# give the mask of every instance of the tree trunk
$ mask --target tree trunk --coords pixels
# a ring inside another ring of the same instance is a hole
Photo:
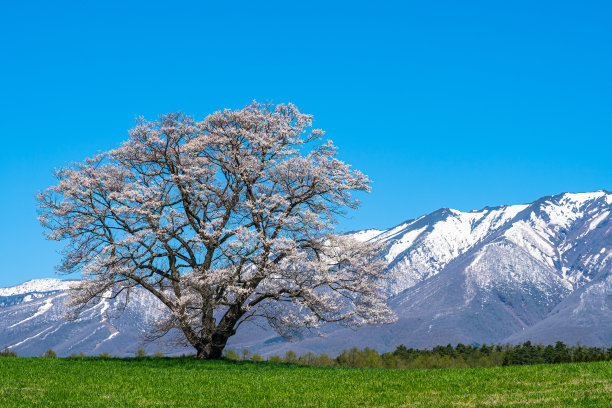
[[[222,358],[223,354],[223,351],[230,336],[224,333],[215,332],[212,337],[212,339],[206,342],[202,342],[195,346],[197,352],[196,357],[199,360],[216,360]]]

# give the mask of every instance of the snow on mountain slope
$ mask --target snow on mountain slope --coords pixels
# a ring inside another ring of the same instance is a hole
[[[444,209],[372,235],[371,240],[389,242],[386,257],[390,269],[397,277],[390,285],[391,305],[400,320],[392,326],[362,328],[354,332],[340,328],[329,332],[327,339],[309,338],[295,344],[262,346],[259,350],[265,354],[274,352],[273,348],[323,351],[333,353],[352,346],[391,349],[401,343],[415,347],[427,347],[450,343],[495,343],[527,330],[547,317],[556,305],[575,291],[610,270],[612,266],[612,224],[609,217],[612,194],[602,191],[588,194],[564,194],[543,198],[531,204],[491,208],[466,213],[454,210]],[[585,330],[595,329],[598,321],[605,321],[602,309],[582,309],[590,316]],[[575,343],[576,334],[569,330],[555,332],[556,339]],[[612,324],[598,328],[599,338],[611,339]],[[603,296],[601,292],[592,292],[595,298]]]
[[[11,296],[32,293],[48,293],[50,292],[67,290],[71,281],[56,279],[38,279],[36,280],[31,280],[15,286],[6,288],[0,288],[0,296]]]
[[[398,272],[399,277],[390,291],[395,294],[439,272],[451,261],[481,241],[490,233],[497,230],[524,209],[523,204],[514,206],[491,208],[465,213],[457,210],[443,209],[418,219],[387,230],[374,237],[373,240],[386,242],[390,244],[386,257],[391,271]]]
[[[612,346],[612,326],[610,310],[612,286],[612,193],[604,191],[589,193],[567,193],[542,198],[530,204],[493,207],[471,212],[443,209],[385,230],[371,229],[349,233],[359,240],[388,243],[384,253],[392,279],[387,286],[391,306],[398,316],[397,324],[379,327],[365,327],[355,331],[332,325],[326,328],[327,338],[306,337],[297,342],[287,343],[271,330],[246,323],[230,341],[230,347],[239,350],[243,348],[264,354],[282,353],[287,350],[335,353],[353,346],[390,350],[402,343],[411,347],[424,347],[452,343],[491,343],[529,340],[551,342],[561,340],[571,344],[580,341],[584,344]],[[105,301],[87,309],[76,322],[64,321],[67,282],[52,279],[27,282],[12,288],[0,289],[0,346],[10,345],[21,355],[38,355],[50,347],[64,355],[77,352],[129,355],[139,346],[142,333],[161,312],[157,300],[141,290],[122,315],[116,315],[114,301]]]
[[[23,356],[32,356],[41,354],[51,347],[61,356],[82,352],[91,355],[95,355],[105,352],[122,355],[134,355],[135,350],[142,345],[142,333],[149,329],[153,320],[160,316],[161,312],[157,299],[143,290],[133,291],[130,305],[121,313],[117,312],[115,300],[104,300],[85,309],[75,321],[65,320],[67,310],[66,303],[69,297],[65,290],[50,290],[68,287],[69,282],[39,282],[33,281],[18,289],[4,292],[13,294],[4,298],[6,305],[0,305],[0,345],[9,347]],[[161,350],[161,345],[144,345],[152,351]]]
[[[612,342],[612,273],[603,278],[589,283],[568,296],[553,309],[545,318],[523,331],[511,335],[502,342],[515,343],[530,340],[537,343],[551,344],[560,339],[558,334],[563,333],[564,341],[570,344],[579,343],[592,346],[610,346]]]
[[[49,279],[40,279],[38,280],[31,280],[15,286],[6,288],[0,288],[0,307],[4,307],[32,301],[32,300],[45,297],[53,293],[62,292],[68,290],[71,283],[75,281],[71,280]]]
[[[545,197],[531,204],[485,208],[479,211],[465,212],[449,209],[442,209],[430,214],[383,231],[370,230],[366,233],[355,234],[356,238],[389,243],[385,257],[389,265],[389,270],[398,276],[388,289],[390,294],[396,294],[440,272],[451,262],[467,252],[475,250],[484,243],[502,235],[540,262],[557,270],[566,287],[575,289],[589,280],[595,269],[601,266],[600,258],[610,257],[612,248],[593,254],[588,250],[590,258],[575,259],[574,253],[584,254],[584,244],[579,252],[575,249],[583,242],[592,242],[587,235],[601,230],[605,236],[609,228],[611,193],[601,191],[592,193],[573,194],[567,193],[552,197]],[[604,247],[596,247],[598,252]]]

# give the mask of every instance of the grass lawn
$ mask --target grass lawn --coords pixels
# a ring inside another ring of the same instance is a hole
[[[410,370],[319,368],[270,363],[215,361],[210,362],[185,359],[15,358],[0,358],[0,407],[126,407],[130,406],[231,407],[291,407],[314,406],[343,407],[475,406],[588,407],[612,407],[612,362],[460,369]]]

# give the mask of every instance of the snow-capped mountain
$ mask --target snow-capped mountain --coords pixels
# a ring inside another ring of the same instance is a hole
[[[134,292],[128,307],[120,313],[116,310],[115,300],[105,300],[84,310],[76,321],[65,320],[67,310],[66,303],[69,298],[67,291],[72,282],[56,279],[42,279],[29,281],[13,287],[0,289],[0,345],[7,346],[24,356],[39,355],[51,348],[62,356],[83,352],[90,355],[104,353],[127,355],[132,355],[141,344],[143,330],[148,329],[151,322],[160,315],[160,308],[153,296],[142,290]],[[148,345],[149,350],[156,351],[161,349],[161,345]]]
[[[379,327],[366,327],[353,331],[336,326],[328,326],[326,338],[312,336],[293,343],[287,343],[270,331],[254,326],[243,326],[229,344],[232,349],[246,348],[265,354],[282,353],[287,349],[333,353],[352,346],[390,350],[401,343],[415,348],[451,343],[489,343],[525,341],[550,342],[560,340],[572,343],[612,346],[612,324],[610,309],[612,302],[612,193],[604,190],[590,193],[567,193],[542,198],[530,204],[493,207],[471,212],[443,209],[385,230],[370,229],[351,233],[359,240],[388,243],[385,256],[391,278],[386,289],[390,297],[390,304],[399,317],[396,324]],[[130,306],[131,314],[113,319],[103,317],[113,306],[95,306],[83,325],[61,320],[66,295],[62,280],[30,281],[13,288],[0,289],[0,345],[11,345],[20,354],[37,354],[51,347],[67,354],[73,350],[92,354],[104,351],[121,354],[124,350],[137,348],[137,330],[117,329],[129,316],[129,327],[145,330],[149,317],[159,313],[154,299],[143,293],[140,301]],[[63,350],[50,340],[67,325],[76,325],[62,335],[67,338]],[[110,325],[119,333],[114,335]]]
[[[40,279],[28,281],[16,286],[7,288],[0,288],[0,307],[8,306],[30,301],[38,298],[45,297],[53,293],[67,290],[71,281],[67,281],[58,279]]]
[[[379,327],[365,327],[355,331],[339,328],[330,329],[326,338],[309,337],[295,344],[253,347],[265,353],[274,352],[273,348],[336,353],[345,348],[355,346],[389,350],[402,343],[412,347],[426,347],[450,343],[489,343],[525,341],[544,342],[565,341],[571,344],[612,345],[612,324],[610,310],[612,303],[612,228],[611,216],[612,194],[606,190],[591,193],[563,194],[542,198],[530,204],[497,207],[468,212],[443,209],[386,230],[367,230],[354,233],[358,239],[389,242],[386,254],[389,272],[397,277],[389,282],[390,304],[399,317],[396,324]]]
[[[71,281],[67,280],[53,279],[39,279],[35,280],[30,280],[16,286],[5,288],[0,288],[0,296],[4,297],[27,294],[35,294],[39,293],[42,294],[60,291],[68,289]]]
[[[390,270],[399,276],[390,288],[391,293],[396,294],[438,273],[460,258],[465,258],[468,253],[483,253],[502,242],[516,247],[515,249],[544,267],[554,269],[565,287],[571,291],[587,282],[602,269],[609,268],[612,254],[610,245],[606,248],[605,236],[611,232],[609,223],[612,194],[602,191],[592,193],[566,194],[542,198],[530,204],[494,207],[477,211],[465,212],[449,209],[442,209],[414,220],[410,220],[385,231],[367,230],[354,234],[360,239],[388,242],[390,246],[386,255]],[[473,263],[471,271],[484,284],[498,275],[499,268],[491,266],[478,269],[479,256]],[[508,279],[531,279],[535,277],[515,274]]]

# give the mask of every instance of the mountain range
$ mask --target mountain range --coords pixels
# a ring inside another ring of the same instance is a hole
[[[364,327],[354,330],[335,325],[327,326],[323,337],[305,333],[298,341],[288,342],[263,325],[243,325],[227,347],[239,350],[245,348],[264,355],[281,354],[290,349],[302,353],[308,351],[335,354],[351,346],[375,348],[380,351],[390,351],[400,344],[420,349],[450,343],[479,344],[531,342],[548,344],[560,340],[570,344],[578,343],[595,346],[612,346],[612,224],[612,194],[606,190],[588,193],[566,193],[541,198],[529,204],[489,207],[476,211],[464,212],[445,208],[384,230],[369,229],[349,233],[359,240],[388,243],[384,254],[390,278],[385,287],[391,305],[399,320],[391,325]],[[74,353],[132,355],[137,348],[175,353],[192,352],[188,349],[168,349],[164,343],[142,343],[142,334],[162,312],[156,300],[145,291],[138,291],[122,315],[114,312],[113,300],[106,300],[85,310],[78,320],[69,322],[64,319],[69,281],[54,279],[40,279],[0,290],[0,346],[8,345],[20,355],[37,355],[52,347],[60,356]]]

